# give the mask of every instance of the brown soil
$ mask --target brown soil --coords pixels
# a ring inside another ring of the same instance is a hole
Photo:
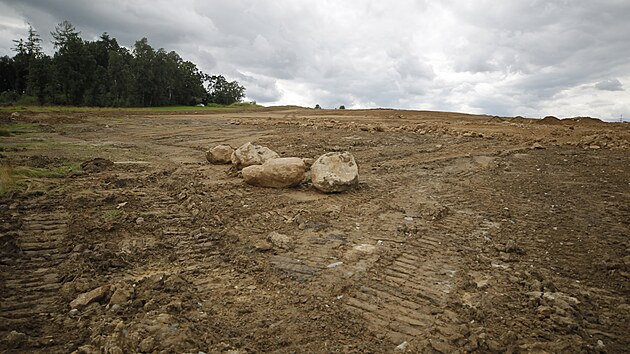
[[[37,123],[41,131],[2,138],[2,165],[45,167],[71,162],[87,167],[64,178],[29,178],[21,188],[0,200],[0,352],[64,352],[105,353],[150,352],[204,353],[435,352],[623,353],[630,347],[630,126],[586,119],[541,121],[448,113],[378,110],[311,110],[282,107],[234,113],[141,113],[21,114],[17,121]],[[222,142],[237,146],[248,141],[266,145],[284,156],[315,157],[330,151],[351,151],[360,167],[360,188],[347,193],[323,195],[306,186],[283,190],[248,187],[225,166],[207,164],[203,151]],[[92,303],[70,306],[78,295],[94,290]],[[280,243],[267,239],[272,231],[285,235]]]

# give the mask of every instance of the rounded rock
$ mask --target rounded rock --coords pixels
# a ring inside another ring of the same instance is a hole
[[[256,186],[274,188],[285,188],[297,186],[304,181],[306,169],[302,159],[298,158],[278,158],[267,161],[261,165],[254,165],[246,167],[242,170],[242,176],[246,183]]]
[[[206,152],[206,157],[209,162],[213,164],[228,164],[232,162],[231,157],[235,150],[229,145],[222,144],[216,146],[212,148]]]
[[[352,154],[348,152],[330,152],[321,156],[315,161],[311,167],[311,181],[314,187],[320,191],[326,193],[334,193],[346,191],[356,187],[359,182],[358,167]]]
[[[278,154],[272,150],[266,147],[248,142],[237,149],[233,152],[231,156],[231,160],[232,164],[239,168],[256,165],[260,165],[269,160],[279,158]]]

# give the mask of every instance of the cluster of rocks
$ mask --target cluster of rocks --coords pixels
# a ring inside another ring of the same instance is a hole
[[[325,193],[334,193],[343,192],[356,187],[358,183],[358,167],[352,154],[348,152],[329,152],[316,159],[293,157],[281,157],[274,151],[266,147],[248,142],[236,149],[228,145],[217,145],[206,152],[206,157],[209,162],[215,164],[232,164],[234,168],[241,170],[241,175],[246,183],[256,186],[274,188],[287,188],[310,182],[318,190]]]

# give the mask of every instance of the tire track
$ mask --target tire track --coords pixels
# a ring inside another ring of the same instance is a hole
[[[57,268],[67,258],[69,245],[67,239],[69,215],[64,208],[59,208],[46,212],[37,212],[42,209],[37,208],[24,212],[29,216],[22,218],[22,226],[15,234],[16,245],[21,250],[8,260],[10,264],[3,273],[3,283],[0,307],[0,330],[5,333],[13,331],[24,333],[27,347],[47,345],[47,350],[54,351],[54,332],[48,333],[43,329],[51,327],[42,326],[42,322],[49,321],[52,314],[63,312],[64,305],[61,301],[58,291],[61,287],[63,282]]]
[[[418,348],[429,346],[444,351],[455,351],[457,344],[453,342],[453,334],[457,332],[461,322],[456,314],[449,309],[449,303],[456,289],[456,278],[462,268],[458,263],[447,233],[437,225],[421,229],[417,237],[407,241],[402,252],[377,263],[372,270],[378,274],[367,280],[347,300],[345,305],[347,309],[364,317],[368,322],[371,329],[378,333],[383,333],[397,345],[405,341],[412,343]]]

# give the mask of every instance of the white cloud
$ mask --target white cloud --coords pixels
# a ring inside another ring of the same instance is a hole
[[[0,54],[10,54],[10,41],[25,33],[25,23],[30,22],[47,41],[56,23],[66,19],[76,25],[86,38],[94,38],[106,30],[122,44],[130,46],[136,40],[146,36],[154,47],[175,50],[186,59],[194,61],[205,72],[239,80],[248,88],[246,97],[264,104],[295,104],[314,106],[317,102],[324,107],[389,107],[449,110],[504,115],[577,115],[612,117],[627,113],[630,99],[618,93],[630,75],[630,42],[625,38],[630,31],[630,2],[617,0],[587,1],[497,1],[483,0],[472,2],[453,0],[437,2],[406,0],[387,2],[373,0],[337,1],[328,0],[184,1],[138,1],[103,0],[95,3],[75,0],[0,0],[0,20]]]

